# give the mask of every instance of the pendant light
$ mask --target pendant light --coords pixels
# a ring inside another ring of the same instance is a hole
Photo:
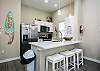
[[[58,15],[61,15],[60,4],[60,0],[59,1],[59,6]]]
[[[72,0],[70,0],[70,4],[69,13],[69,17],[73,16],[71,14],[71,4]]]
[[[61,10],[58,10],[58,15],[61,15]]]
[[[48,0],[44,0],[45,3],[48,3],[50,1]]]

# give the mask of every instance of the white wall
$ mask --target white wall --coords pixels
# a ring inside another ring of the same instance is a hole
[[[100,60],[100,0],[82,0],[82,9],[83,13],[82,18],[82,23],[80,24],[83,24],[86,28],[82,37],[82,44],[79,46],[84,49],[84,56],[87,57],[95,59]]]
[[[20,37],[19,39],[20,35],[19,36],[20,32],[20,29],[19,31],[20,27],[20,14],[21,4],[21,0],[0,0],[0,4],[1,10],[0,8],[1,14],[2,15],[0,15],[2,19],[1,18],[2,22],[0,22],[4,24],[5,19],[8,11],[10,10],[13,11],[15,24],[15,31],[14,35],[15,33],[14,38],[15,36],[13,43],[10,45],[8,45],[9,38],[6,34],[5,36],[4,28],[2,28],[2,33],[0,35],[0,60],[9,59],[9,58],[18,57],[20,53],[19,48],[20,50]],[[1,52],[4,51],[4,53]]]
[[[1,25],[1,1],[0,3],[0,27]]]
[[[32,18],[34,17],[38,19],[41,19],[42,21],[46,21],[46,17],[49,16],[51,16],[51,14],[40,10],[38,10],[34,8],[29,7],[24,5],[22,5],[21,8],[21,22],[24,23],[28,23],[26,24],[31,23],[32,23]]]

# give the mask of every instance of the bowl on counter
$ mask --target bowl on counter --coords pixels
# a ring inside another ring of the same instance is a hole
[[[65,41],[71,41],[72,38],[73,40],[73,37],[65,37],[62,39],[65,39]]]

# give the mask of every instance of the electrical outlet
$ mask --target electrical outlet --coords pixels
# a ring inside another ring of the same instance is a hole
[[[4,54],[5,52],[5,50],[2,50],[1,53]]]

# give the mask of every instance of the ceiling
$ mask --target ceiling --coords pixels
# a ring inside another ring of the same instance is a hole
[[[56,3],[59,4],[59,0],[49,0],[49,2],[47,3],[44,2],[44,0],[22,0],[22,5],[24,5],[38,9],[44,11],[48,12],[52,12],[58,10],[59,9],[58,5],[57,7],[54,7],[55,2]],[[70,4],[71,1],[74,1],[72,0],[60,0],[60,6],[61,8],[69,4]]]

